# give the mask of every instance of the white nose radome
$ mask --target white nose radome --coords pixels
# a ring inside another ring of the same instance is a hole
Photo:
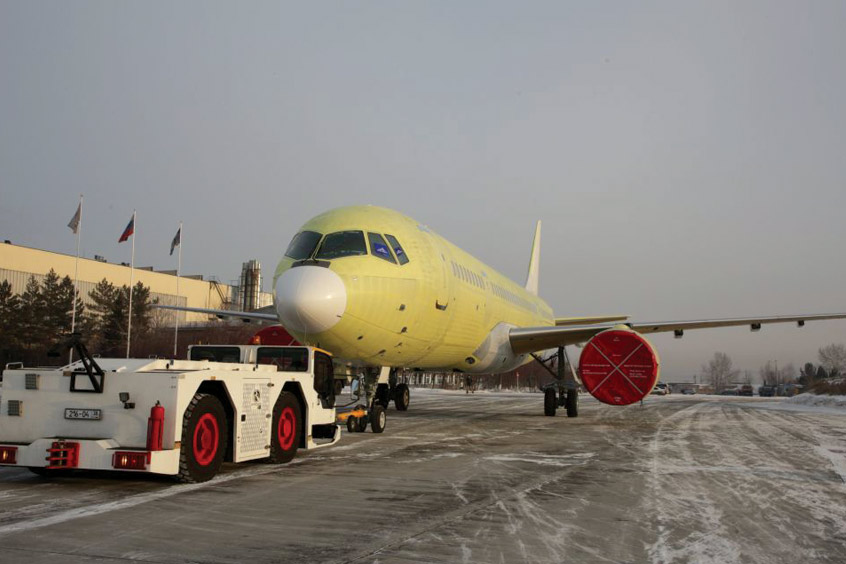
[[[325,331],[338,323],[346,308],[347,296],[343,281],[336,273],[325,267],[305,265],[288,269],[277,279],[275,291],[277,312],[281,323],[286,329],[296,332],[313,334]]]

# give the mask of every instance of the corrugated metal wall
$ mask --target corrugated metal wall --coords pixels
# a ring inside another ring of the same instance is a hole
[[[14,294],[23,294],[30,278],[34,277],[37,282],[42,283],[47,276],[0,268],[0,280],[5,280],[9,282]],[[153,325],[171,325],[175,323],[176,314],[179,314],[180,324],[185,323],[186,313],[157,309],[152,312],[153,318]],[[178,297],[173,294],[166,294],[150,291],[150,300],[165,305],[176,305],[184,307],[187,305],[187,300],[184,296]],[[79,295],[85,305],[90,306],[93,302],[89,294],[97,285],[92,282],[80,281],[78,287]]]

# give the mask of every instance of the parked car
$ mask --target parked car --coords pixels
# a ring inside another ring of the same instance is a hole
[[[666,384],[662,382],[658,382],[653,389],[651,393],[655,395],[668,395],[670,392],[669,388]]]
[[[682,389],[681,393],[684,395],[695,395],[697,392],[696,388],[690,387]]]
[[[771,397],[775,396],[776,391],[775,386],[761,385],[758,390],[759,396],[764,397]]]
[[[731,388],[729,389],[725,389],[720,392],[719,395],[726,396],[737,396],[739,391],[735,388]]]
[[[753,396],[753,392],[754,390],[752,385],[748,384],[745,384],[740,387],[739,395],[744,396],[749,396],[749,397]]]

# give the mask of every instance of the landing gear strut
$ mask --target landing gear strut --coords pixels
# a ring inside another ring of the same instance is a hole
[[[360,394],[363,390],[363,396],[358,396],[364,400],[364,404],[358,404],[349,412],[345,414],[348,432],[364,432],[369,424],[373,433],[382,433],[386,425],[386,413],[389,391],[388,383],[379,383],[382,378],[380,373],[373,370],[368,370],[360,377],[358,389]]]
[[[555,378],[555,382],[549,384],[544,387],[544,416],[555,416],[558,407],[565,407],[568,417],[577,417],[579,400],[578,391],[578,381],[574,370],[564,347],[559,347],[556,355],[545,360],[533,354],[532,356]],[[546,364],[557,357],[557,373],[552,371]]]

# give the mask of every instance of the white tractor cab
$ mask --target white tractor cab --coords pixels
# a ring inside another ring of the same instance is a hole
[[[0,465],[24,466],[41,475],[57,475],[73,469],[117,470],[173,475],[182,482],[203,482],[215,476],[224,460],[235,462],[264,459],[276,464],[291,461],[299,448],[312,449],[334,444],[341,438],[336,416],[331,355],[314,347],[192,346],[188,360],[92,358],[76,335],[70,341],[80,360],[60,368],[27,368],[10,364],[4,372],[3,395],[0,404]],[[351,416],[364,416],[359,410]]]

